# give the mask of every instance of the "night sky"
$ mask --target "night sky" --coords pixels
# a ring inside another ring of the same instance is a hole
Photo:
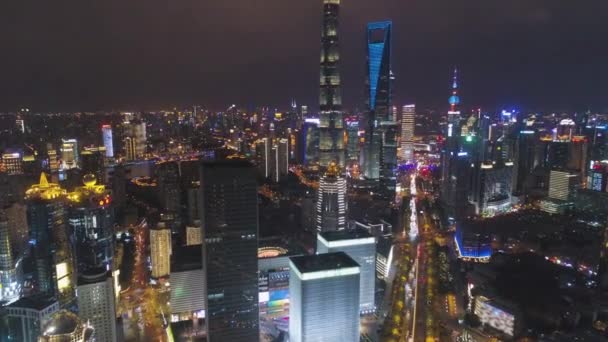
[[[14,110],[20,106],[29,106],[35,110],[151,109],[157,106],[201,104],[217,110],[235,102],[244,106],[265,105],[285,107],[292,98],[316,111],[318,89],[321,7],[321,0],[91,0],[52,1],[21,0],[0,3],[0,111]],[[397,78],[394,90],[394,105],[416,100],[419,107],[446,109],[452,67],[457,64],[461,72],[462,99],[464,107],[479,106],[492,110],[511,105],[524,110],[608,110],[608,0],[343,0],[340,30],[344,103],[347,108],[363,108],[365,60],[364,30],[366,22],[389,19],[393,21],[393,70]]]

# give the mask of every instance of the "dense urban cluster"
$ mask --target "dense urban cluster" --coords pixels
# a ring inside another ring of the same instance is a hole
[[[282,342],[347,341],[377,342],[602,341],[608,340],[608,114],[585,111],[574,113],[532,113],[512,107],[492,111],[468,107],[459,94],[467,76],[456,68],[446,72],[446,85],[436,96],[447,99],[445,108],[430,109],[393,102],[392,21],[370,22],[365,29],[366,70],[364,111],[348,110],[342,106],[339,33],[340,0],[323,0],[319,102],[303,105],[286,98],[286,107],[228,105],[221,111],[197,105],[151,111],[57,112],[26,108],[0,114],[0,341],[257,341]]]

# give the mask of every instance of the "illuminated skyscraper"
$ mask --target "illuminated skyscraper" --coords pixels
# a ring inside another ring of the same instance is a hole
[[[30,250],[31,256],[34,263],[34,278],[36,292],[57,296],[62,306],[70,305],[74,299],[74,274],[73,269],[74,261],[66,224],[66,211],[65,204],[67,192],[57,184],[48,182],[45,174],[41,173],[39,184],[32,185],[26,192],[27,216],[31,249]]]
[[[95,176],[98,183],[105,183],[105,163],[104,161],[105,147],[101,146],[102,147],[85,147],[83,151],[80,156],[81,162],[80,167],[82,171],[82,174],[92,174]]]
[[[455,68],[452,83],[451,90],[451,94],[448,100],[450,107],[447,114],[448,118],[448,122],[444,133],[445,139],[441,151],[441,200],[446,208],[448,215],[453,218],[464,215],[466,210],[468,194],[471,184],[470,180],[471,172],[470,162],[476,161],[468,151],[460,151],[460,112],[457,107],[460,102],[458,94],[457,72]]]
[[[52,173],[54,173],[58,171],[60,166],[57,154],[57,152],[51,143],[47,143],[48,166],[48,170]]]
[[[126,137],[124,140],[125,156],[127,160],[135,160],[136,158],[135,142],[134,138],[130,137]]]
[[[74,168],[78,166],[79,160],[79,155],[78,144],[76,139],[62,139],[61,152],[61,156],[62,164],[63,168],[68,169]]]
[[[159,222],[155,228],[150,230],[150,250],[151,264],[152,270],[150,275],[154,278],[161,278],[169,275],[170,271],[170,257],[172,253],[171,238],[171,230],[167,228],[164,222]]]
[[[290,296],[289,338],[290,342],[335,341],[359,341],[360,337],[359,328],[359,304],[360,268],[358,264],[344,252],[337,252],[307,256],[290,257],[290,266],[289,290]]]
[[[403,106],[402,110],[401,133],[401,157],[403,161],[413,161],[413,142],[415,123],[415,105],[413,104]]]
[[[359,120],[355,117],[350,117],[345,120],[347,133],[347,159],[351,162],[358,162],[360,155],[359,127]]]
[[[113,158],[114,154],[113,144],[113,140],[112,127],[109,125],[103,125],[102,128],[102,134],[103,144],[106,150],[105,151],[105,156],[109,158]]]
[[[24,170],[23,169],[22,152],[18,151],[14,151],[12,152],[6,152],[2,154],[2,167],[8,175],[18,175],[23,174]]]
[[[21,292],[21,272],[20,263],[16,263],[12,252],[9,229],[9,221],[2,209],[0,209],[0,302],[11,302],[20,298]]]
[[[316,223],[317,231],[320,232],[343,230],[346,228],[346,218],[347,204],[346,199],[347,183],[345,178],[341,176],[339,167],[335,162],[331,162],[325,174],[321,177],[317,195]]]
[[[164,161],[156,164],[156,170],[161,208],[164,215],[171,220],[178,220],[181,214],[181,194],[180,183],[179,164],[175,161]]]
[[[175,250],[172,260],[170,279],[170,292],[171,322],[184,321],[191,321],[204,317],[205,301],[204,291],[206,279],[202,264],[201,244],[196,245],[185,246]],[[200,330],[204,329],[201,325]]]
[[[275,182],[279,182],[283,177],[287,176],[288,172],[289,160],[289,148],[287,139],[279,139],[273,148],[273,157],[274,161],[273,170],[273,178]]]
[[[477,214],[487,216],[491,216],[499,212],[504,212],[511,208],[512,178],[513,180],[513,162],[497,160],[499,161],[475,163],[475,168],[468,168],[473,170],[474,177],[471,186],[471,201],[475,208]],[[459,202],[461,196],[459,192],[467,192],[467,188],[456,189],[455,196]],[[456,208],[459,204],[455,202]]]
[[[99,185],[93,175],[88,174],[83,177],[83,185],[67,195],[69,205],[68,212],[68,222],[74,237],[74,249],[76,253],[76,263],[78,272],[81,273],[88,269],[94,269],[100,267],[107,268],[111,266],[114,251],[113,234],[114,215],[111,201],[110,192],[106,190],[104,185]]]
[[[454,70],[452,85],[452,92],[449,98],[450,109],[448,112],[448,124],[452,124],[454,128],[455,127],[459,126],[459,122],[461,118],[460,114],[460,110],[457,108],[460,103],[460,98],[458,94],[458,72],[456,68]]]
[[[396,124],[391,113],[392,82],[391,67],[391,32],[392,24],[389,20],[384,22],[374,22],[367,25],[366,37],[367,51],[367,76],[366,80],[367,94],[367,114],[365,126],[366,134],[365,143],[364,166],[363,170],[366,178],[374,180],[379,180],[386,177],[390,178],[396,163]]]
[[[305,165],[309,165],[313,164],[318,161],[319,147],[319,126],[320,122],[319,119],[307,118],[304,122],[301,133],[302,138],[304,141],[299,152],[300,153]]]
[[[259,339],[258,278],[257,252],[258,246],[258,207],[256,174],[250,163],[244,160],[235,159],[222,161],[203,163],[201,174],[201,188],[202,226],[205,232],[203,242],[203,268],[207,278],[206,295],[206,308],[207,340],[211,342],[228,341],[254,341]]]
[[[111,272],[103,268],[91,269],[78,275],[78,314],[81,319],[91,324],[95,331],[95,341],[104,342],[112,342],[117,341],[117,334],[114,284]]]
[[[576,190],[579,185],[580,174],[576,171],[564,170],[551,170],[550,174],[548,194],[547,198],[543,199],[540,204],[541,210],[551,213],[562,213],[572,208],[574,204],[574,198]]]
[[[317,233],[317,254],[337,252],[344,252],[360,265],[360,309],[361,313],[372,313],[375,309],[375,292],[376,270],[376,239],[365,230],[354,230],[350,231],[330,232]]]
[[[138,120],[133,120],[133,121],[125,123],[124,129],[125,133],[125,150],[126,156],[128,160],[133,160],[138,159],[143,157],[146,151],[147,142],[146,129],[146,123]]]
[[[323,17],[321,47],[320,74],[320,118],[319,131],[320,135],[319,142],[319,162],[321,166],[326,166],[332,161],[336,161],[340,166],[344,166],[345,157],[344,142],[344,135],[341,93],[341,85],[339,69],[338,28],[339,25],[338,20],[340,0],[324,0],[323,5]]]

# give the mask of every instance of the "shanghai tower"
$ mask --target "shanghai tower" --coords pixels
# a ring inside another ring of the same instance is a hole
[[[335,161],[339,166],[344,166],[345,157],[344,140],[343,115],[341,109],[341,92],[339,68],[338,33],[338,19],[340,0],[324,0],[323,9],[323,17],[321,45],[320,68],[320,119],[319,130],[320,134],[319,141],[319,162],[322,167],[326,167],[331,161]]]

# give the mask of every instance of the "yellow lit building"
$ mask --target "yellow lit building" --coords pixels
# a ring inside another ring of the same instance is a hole
[[[152,270],[151,274],[153,278],[161,278],[169,275],[170,271],[171,242],[171,230],[165,226],[164,222],[159,222],[156,228],[150,230],[150,249]]]

